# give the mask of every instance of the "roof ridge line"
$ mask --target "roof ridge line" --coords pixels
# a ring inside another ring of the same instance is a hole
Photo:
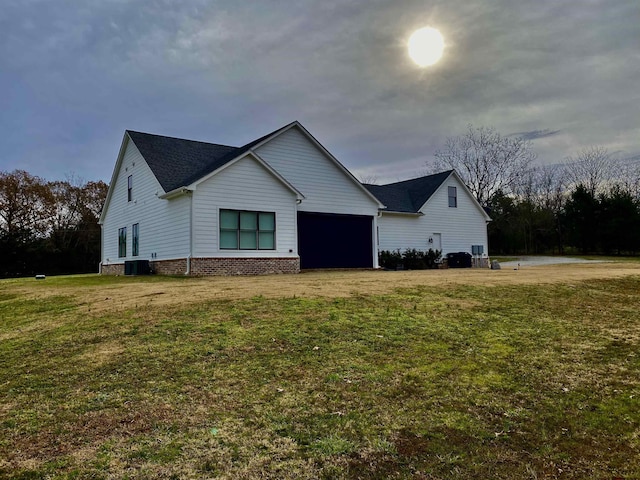
[[[449,174],[455,170],[451,169],[449,170],[448,170],[432,174],[425,175],[418,177],[408,179],[390,183],[379,185],[377,186],[385,186],[383,187],[397,185],[418,180],[445,174]]]
[[[166,138],[176,140],[185,141],[204,144],[224,147],[231,148],[235,148],[237,149],[242,147],[224,144],[209,142],[201,140],[196,140],[166,135],[157,134],[145,132],[138,131],[129,129],[125,129],[127,133],[131,133],[151,136],[158,137]]]

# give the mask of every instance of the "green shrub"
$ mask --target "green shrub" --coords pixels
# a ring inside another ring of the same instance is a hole
[[[379,252],[379,264],[382,268],[395,270],[400,269],[416,270],[437,268],[439,262],[441,258],[441,251],[430,249],[426,252],[415,249],[406,249],[402,254],[399,249],[392,251],[384,250]]]
[[[379,264],[382,268],[394,270],[403,265],[403,257],[399,249],[392,251],[384,250],[379,252]]]

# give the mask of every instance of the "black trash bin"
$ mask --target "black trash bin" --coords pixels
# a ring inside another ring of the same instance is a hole
[[[472,268],[472,254],[465,252],[457,252],[455,253],[447,253],[447,264],[449,268]]]

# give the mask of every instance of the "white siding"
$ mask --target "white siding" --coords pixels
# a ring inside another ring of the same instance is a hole
[[[303,194],[305,198],[298,207],[299,211],[365,215],[377,215],[377,204],[366,192],[361,189],[329,158],[320,150],[302,133],[296,128],[291,128],[259,148],[257,152],[267,163]]]
[[[245,157],[197,186],[193,195],[194,207],[194,257],[274,257],[297,257],[296,208],[296,195],[252,157]],[[220,209],[276,212],[276,250],[220,250],[218,240],[219,233],[218,218]]]
[[[440,233],[443,255],[453,252],[471,252],[471,245],[483,245],[485,254],[488,254],[487,227],[485,217],[476,204],[456,178],[451,175],[421,209],[423,216],[417,217],[387,213],[383,213],[382,217],[378,219],[380,237],[379,250],[391,250],[413,248],[421,250],[427,250],[433,246],[427,240],[435,233]],[[457,186],[457,208],[448,207],[448,186]]]
[[[103,223],[102,264],[121,263],[125,260],[140,259],[152,260],[152,254],[156,255],[157,260],[181,258],[187,257],[189,253],[189,220],[190,198],[185,196],[170,200],[163,200],[156,197],[164,192],[134,143],[129,140],[127,144],[120,169],[112,187],[113,191]],[[123,227],[127,227],[127,258],[118,258],[118,230]],[[135,222],[139,224],[139,256],[132,257],[132,226]],[[128,175],[133,175],[132,202],[127,201]]]

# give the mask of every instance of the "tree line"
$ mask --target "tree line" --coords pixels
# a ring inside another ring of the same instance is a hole
[[[97,272],[100,259],[100,249],[101,229],[97,222],[108,191],[108,185],[101,181],[84,182],[74,177],[61,181],[46,181],[23,170],[16,170],[12,172],[0,172],[0,278],[26,276],[42,273],[47,274],[64,274]]]
[[[624,159],[600,146],[588,147],[554,165],[532,165],[536,158],[530,141],[522,137],[501,135],[493,128],[469,126],[465,135],[448,139],[443,149],[436,152],[435,159],[427,165],[429,171],[455,169],[483,207],[487,210],[493,221],[488,225],[490,254],[574,254],[636,255],[640,250],[640,163],[636,160]]]

